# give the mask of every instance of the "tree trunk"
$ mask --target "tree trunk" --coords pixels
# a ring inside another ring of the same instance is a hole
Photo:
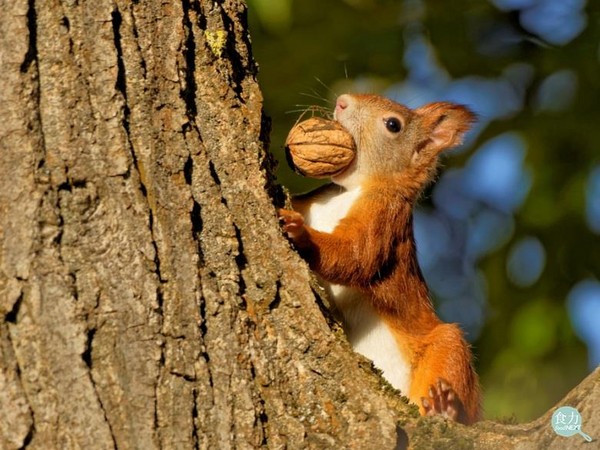
[[[242,0],[123,1],[12,0],[0,2],[0,245],[0,449],[37,448],[41,449],[340,448],[435,448],[458,439],[468,447],[537,448],[537,438],[550,448],[561,448],[567,439],[553,435],[547,416],[532,424],[510,427],[489,423],[470,428],[420,418],[347,345],[338,326],[325,318],[317,288],[311,288],[310,272],[282,236],[273,205],[278,194],[270,175],[272,163],[266,149],[269,122],[264,118]],[[584,412],[600,402],[598,370],[578,390],[584,394],[569,403]],[[583,430],[600,438],[598,415]],[[582,439],[573,436],[568,442],[575,449]]]

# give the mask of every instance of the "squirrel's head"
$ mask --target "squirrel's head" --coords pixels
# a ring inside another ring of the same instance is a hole
[[[365,179],[372,177],[396,175],[409,171],[422,174],[418,178],[423,185],[429,180],[437,165],[437,157],[443,151],[461,144],[464,135],[475,120],[475,116],[467,107],[447,102],[430,103],[414,110],[378,95],[364,94],[353,95],[345,94],[337,98],[334,116],[348,131],[356,141],[357,153],[354,161],[344,172],[333,178],[334,182],[348,188],[361,183]]]

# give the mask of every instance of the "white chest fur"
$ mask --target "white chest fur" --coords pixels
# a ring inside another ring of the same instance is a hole
[[[390,384],[401,391],[404,395],[408,395],[410,387],[410,366],[399,350],[397,343],[388,326],[376,313],[368,302],[359,291],[350,287],[323,282],[332,300],[343,317],[345,331],[354,350],[373,361],[374,365],[382,371],[384,376]],[[347,215],[353,204],[360,195],[360,187],[346,191],[333,187],[314,199],[305,215],[305,223],[318,231],[330,233],[335,229],[341,219]]]
[[[305,216],[306,223],[316,230],[331,233],[335,228],[341,219],[345,217],[356,200],[360,196],[361,188],[357,187],[351,190],[342,190],[342,188],[332,187],[319,195],[311,204]]]

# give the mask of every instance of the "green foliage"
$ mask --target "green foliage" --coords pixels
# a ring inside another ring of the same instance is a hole
[[[516,111],[491,121],[478,135],[468,150],[444,161],[446,171],[465,166],[481,145],[506,132],[516,132],[526,144],[525,166],[531,174],[531,186],[523,204],[514,213],[514,232],[497,249],[473,261],[485,276],[487,291],[484,328],[473,343],[484,390],[486,415],[490,418],[512,416],[519,420],[533,419],[554,404],[589,371],[586,346],[577,338],[565,303],[574,285],[583,279],[600,279],[600,241],[586,222],[586,188],[592,167],[600,165],[600,109],[598,105],[600,98],[600,3],[589,1],[585,11],[587,25],[579,35],[561,44],[550,44],[524,27],[518,11],[502,11],[491,2],[467,0],[449,2],[429,1],[285,0],[275,9],[264,6],[279,2],[250,0],[250,20],[255,57],[261,66],[260,79],[265,98],[265,109],[273,119],[272,150],[280,160],[279,180],[294,193],[311,188],[316,184],[291,173],[282,152],[285,136],[306,105],[331,106],[336,94],[347,90],[385,92],[387,88],[405,80],[409,71],[405,57],[410,35],[417,30],[427,39],[438,67],[451,79],[476,76],[478,80],[498,79],[511,67],[525,67],[523,102]],[[543,273],[533,284],[523,287],[510,282],[506,268],[510,248],[524,236],[535,236],[543,245],[546,257]],[[551,82],[561,82],[552,94],[543,96]],[[431,199],[424,200],[426,208],[435,211]]]

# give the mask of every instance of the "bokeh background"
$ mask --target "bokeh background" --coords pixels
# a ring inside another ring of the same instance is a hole
[[[291,173],[282,154],[285,136],[302,111],[311,105],[332,107],[336,94],[347,92],[376,92],[414,108],[430,101],[447,100],[469,105],[479,116],[479,122],[463,146],[445,157],[437,184],[426,191],[415,214],[416,234],[420,262],[442,319],[461,324],[474,348],[484,391],[486,418],[525,421],[535,418],[552,406],[600,363],[600,1],[570,0],[249,0],[249,19],[255,59],[259,64],[266,111],[273,121],[271,149],[280,160],[278,179],[295,194],[318,185]]]

